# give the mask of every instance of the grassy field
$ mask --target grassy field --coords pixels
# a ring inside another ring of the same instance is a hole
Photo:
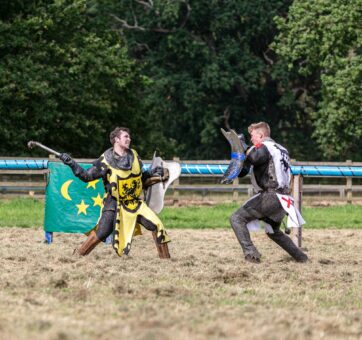
[[[219,204],[221,205],[209,206],[169,207],[165,207],[160,216],[162,220],[167,228],[190,228],[194,229],[203,228],[230,228],[229,217],[240,205],[235,204]],[[311,228],[315,229],[326,228],[335,228],[362,229],[362,206],[358,205],[345,205],[341,206],[317,207],[305,207],[302,212],[307,223],[304,228]],[[39,227],[43,225],[44,213],[44,202],[31,199],[14,199],[8,201],[0,200],[0,226],[27,227]]]
[[[17,199],[5,200],[0,200],[0,226],[27,227],[36,227],[43,226],[44,220],[44,201],[40,200],[33,199],[27,198],[15,198]]]
[[[232,213],[239,208],[240,205],[234,204],[221,205],[202,207],[181,207],[177,208],[169,207],[165,208],[161,213],[161,218],[169,228],[230,228],[229,218]],[[302,213],[304,218],[307,222],[304,228],[311,228],[315,229],[324,228],[344,228],[355,229],[362,228],[362,206],[350,205],[343,206],[317,207],[304,207]]]
[[[149,231],[133,240],[130,256],[117,257],[111,246],[102,243],[87,257],[72,256],[73,250],[86,239],[84,235],[57,233],[54,243],[49,245],[43,243],[43,202],[27,199],[0,202],[0,278],[0,339],[38,339],[42,340],[91,339],[181,340],[188,339],[250,339],[263,340],[288,339],[362,339],[362,248],[361,206],[341,206],[321,208],[304,208],[303,213],[309,223],[303,234],[303,247],[311,260],[303,264],[296,263],[262,232],[252,234],[252,239],[262,255],[262,263],[257,265],[245,262],[239,245],[228,223],[229,215],[239,206],[233,205],[198,207],[165,208],[161,216],[169,230],[171,260],[158,260],[156,249]]]
[[[304,242],[310,261],[304,264],[296,263],[263,233],[253,233],[252,238],[262,255],[262,263],[257,265],[244,262],[240,248],[231,229],[171,229],[170,260],[159,260],[150,232],[145,231],[143,236],[135,237],[129,257],[118,257],[109,245],[101,244],[88,256],[81,258],[72,256],[72,252],[86,237],[78,234],[58,234],[55,243],[48,245],[42,243],[43,233],[41,228],[5,228],[0,228],[0,274],[0,339],[48,340],[83,339],[195,340],[238,339],[268,340],[281,339],[362,339],[362,257],[361,246],[362,230],[304,230]]]

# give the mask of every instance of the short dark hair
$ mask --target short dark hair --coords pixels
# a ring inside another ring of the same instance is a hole
[[[125,127],[117,127],[109,134],[110,142],[113,146],[115,142],[115,138],[120,136],[121,132],[124,131],[128,133],[130,136],[130,129],[129,129]]]

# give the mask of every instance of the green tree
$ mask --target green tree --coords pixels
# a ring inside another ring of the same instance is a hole
[[[280,30],[274,48],[288,69],[290,75],[289,86],[299,92],[299,105],[311,118],[315,127],[314,136],[318,142],[325,157],[340,160],[348,159],[361,160],[362,156],[361,146],[362,130],[362,98],[360,93],[362,86],[362,61],[361,57],[362,47],[362,0],[322,0],[295,0],[290,8],[286,18],[281,17],[277,18],[277,23]]]
[[[273,18],[286,12],[291,1],[266,0],[251,1],[242,0],[230,1],[208,0],[146,1],[125,0],[116,4],[112,1],[108,1],[108,10],[113,21],[127,41],[131,56],[138,62],[149,81],[149,86],[145,88],[143,98],[148,115],[153,125],[152,133],[148,133],[147,140],[152,144],[157,145],[169,156],[176,154],[184,158],[227,158],[229,147],[220,132],[220,128],[234,128],[245,133],[248,125],[252,122],[265,120],[270,123],[274,137],[291,149],[293,157],[304,158],[314,157],[306,146],[314,142],[305,137],[311,134],[311,125],[304,118],[292,98],[281,91],[280,81],[287,77],[285,69],[281,68],[274,72],[274,55],[268,48],[277,32]],[[99,9],[104,6],[104,2],[96,2]]]
[[[137,134],[147,121],[137,113],[140,107],[137,92],[143,85],[143,80],[138,75],[137,66],[128,58],[125,44],[119,35],[108,25],[109,17],[104,17],[93,11],[85,0],[30,0],[1,2],[0,31],[0,130],[2,141],[0,148],[0,155],[27,155],[26,142],[31,139],[39,141],[61,151],[67,151],[78,157],[96,157],[108,144],[108,132],[117,125],[127,125]]]

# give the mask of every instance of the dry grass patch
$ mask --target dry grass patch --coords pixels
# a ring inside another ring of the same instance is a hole
[[[170,230],[173,241],[170,246],[172,260],[159,260],[150,234],[146,231],[143,236],[135,238],[130,256],[119,258],[109,246],[101,244],[88,257],[78,258],[71,255],[74,248],[85,239],[83,235],[55,234],[55,243],[50,246],[43,244],[43,231],[38,229],[0,228],[1,247],[0,316],[0,338],[9,339],[166,339],[217,339],[221,338],[238,339],[248,338],[257,339],[362,339],[362,258],[361,245],[362,230],[305,230],[304,243],[311,261],[306,264],[297,264],[262,233],[252,234],[253,239],[263,256],[261,265],[255,265],[244,262],[239,246],[231,230]]]

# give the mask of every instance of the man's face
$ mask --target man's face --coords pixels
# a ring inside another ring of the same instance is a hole
[[[255,145],[261,144],[264,140],[264,134],[262,130],[254,129],[250,134],[252,144]]]
[[[131,141],[130,135],[125,131],[121,131],[118,137],[115,138],[115,144],[116,144],[120,147],[125,149],[129,149],[129,148]]]

